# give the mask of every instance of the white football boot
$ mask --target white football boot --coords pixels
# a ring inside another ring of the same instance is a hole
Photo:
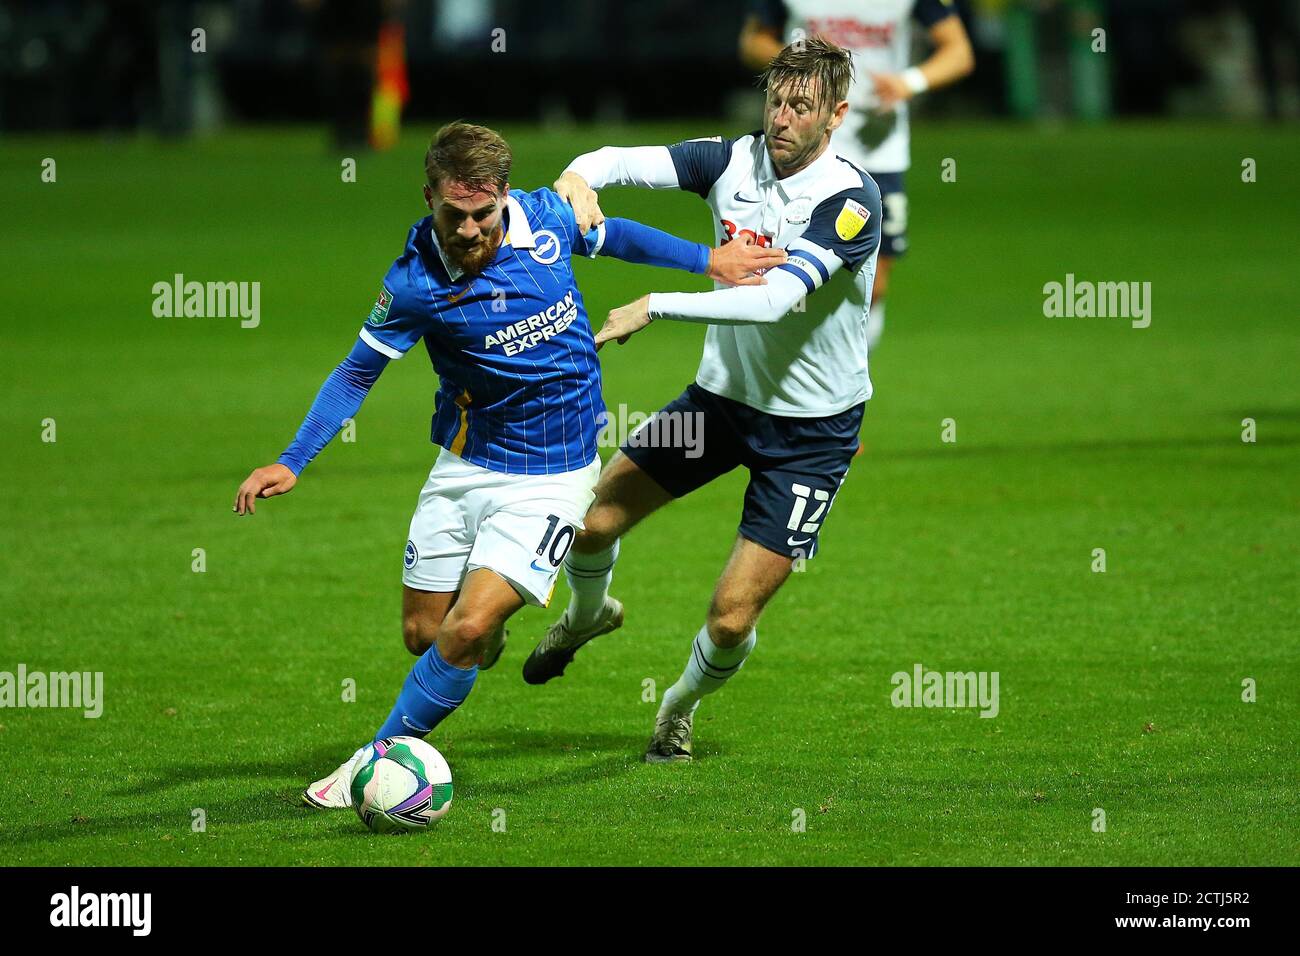
[[[309,785],[301,796],[304,803],[314,808],[321,809],[346,808],[352,806],[350,790],[351,778],[356,762],[367,747],[363,746],[329,775]]]

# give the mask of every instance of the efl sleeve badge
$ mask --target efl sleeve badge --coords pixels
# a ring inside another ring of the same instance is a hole
[[[846,199],[843,207],[839,213],[835,222],[836,232],[840,239],[847,241],[856,237],[866,224],[870,216],[870,212],[866,207],[852,199]]]

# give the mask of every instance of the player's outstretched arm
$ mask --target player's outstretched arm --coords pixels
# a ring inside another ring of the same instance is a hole
[[[762,285],[724,289],[701,293],[653,293],[611,312],[595,337],[597,348],[611,340],[623,343],[657,318],[713,324],[758,324],[778,322],[805,296],[813,295],[842,268],[858,270],[875,255],[880,243],[880,194],[864,185],[830,196],[814,209],[807,230],[790,244],[788,260],[768,272]]]
[[[255,514],[255,499],[282,495],[293,489],[302,470],[321,451],[343,426],[344,421],[355,415],[389,359],[359,338],[348,356],[326,379],[292,442],[275,463],[254,470],[239,487],[233,508],[237,515]]]
[[[656,318],[712,324],[757,324],[779,322],[803,296],[816,294],[842,267],[857,271],[874,256],[879,246],[881,210],[879,192],[866,180],[861,187],[852,187],[823,200],[814,210],[802,235],[790,243],[788,261],[767,273],[765,285],[697,293],[655,293],[612,313],[596,338],[597,345],[614,338],[621,342]]]
[[[595,343],[598,350],[609,340],[624,344],[634,334],[644,328],[657,318],[713,324],[759,324],[779,321],[808,291],[802,281],[784,270],[785,265],[771,273],[768,281],[760,286],[725,289],[702,293],[653,293],[610,312],[605,322],[595,336]]]
[[[784,250],[733,240],[713,249],[632,220],[612,218],[597,226],[595,235],[589,234],[584,237],[592,251],[588,254],[608,256],[631,262],[677,269],[707,276],[715,281],[730,285],[758,285],[765,281],[761,273],[786,262],[786,254]]]
[[[622,147],[607,146],[579,156],[568,165],[556,185],[556,192],[565,195],[560,186],[561,181],[576,185],[577,180],[596,191],[610,185],[635,186],[654,189],[681,187],[677,166],[674,162],[668,146]]]
[[[759,287],[727,289],[704,293],[654,293],[647,297],[647,311],[651,318],[664,318],[669,320],[731,325],[773,323],[779,321],[805,296],[813,292],[802,279],[786,269],[799,267],[804,258],[796,253],[788,264],[768,274],[766,283]]]
[[[581,155],[572,161],[554,184],[554,191],[573,207],[581,232],[585,232],[606,220],[599,206],[597,191],[608,185],[630,185],[651,188],[679,188],[678,174],[667,146],[648,146],[626,148],[606,147]]]
[[[583,233],[606,220],[598,202],[597,191],[609,185],[627,185],[648,188],[682,188],[679,173],[668,146],[616,147],[607,146],[579,156],[573,160],[554,184],[554,191],[573,207],[580,229]]]
[[[608,185],[628,185],[654,189],[669,188],[690,190],[705,198],[730,160],[734,141],[715,136],[675,144],[670,146],[606,147],[581,155],[572,161],[554,185],[555,192],[573,207],[581,231],[585,232],[604,218],[599,208],[596,191]]]

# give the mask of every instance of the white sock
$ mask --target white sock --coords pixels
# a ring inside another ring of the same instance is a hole
[[[885,322],[885,301],[881,299],[874,303],[869,310],[866,335],[869,352],[875,349],[882,335]]]
[[[719,648],[710,639],[706,626],[696,635],[686,667],[677,682],[665,692],[659,710],[660,715],[693,712],[703,697],[721,688],[740,668],[756,644],[756,631],[752,630],[744,641],[732,648]]]
[[[594,625],[605,602],[613,576],[613,570],[619,551],[619,543],[616,539],[610,547],[592,554],[582,554],[571,548],[565,558],[564,567],[567,580],[571,590],[570,602],[566,612],[568,625],[571,629],[582,630]]]

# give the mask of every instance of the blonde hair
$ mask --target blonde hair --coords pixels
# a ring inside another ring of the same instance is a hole
[[[797,40],[782,49],[759,77],[759,81],[765,90],[771,90],[791,84],[798,90],[807,90],[816,79],[818,105],[831,109],[847,97],[854,71],[852,55],[849,51],[819,37],[814,37]]]

